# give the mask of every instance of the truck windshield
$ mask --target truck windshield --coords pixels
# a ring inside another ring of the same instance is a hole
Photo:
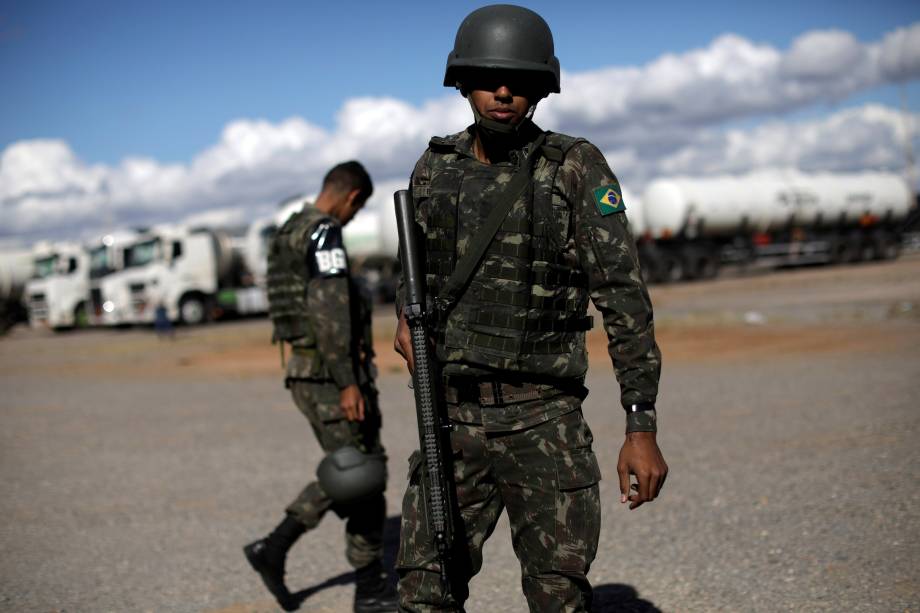
[[[137,267],[144,266],[152,262],[158,257],[160,239],[152,239],[132,246],[125,251],[125,267]]]
[[[58,259],[57,255],[50,256],[36,259],[35,264],[35,278],[46,278],[52,276],[56,271],[56,266]]]
[[[101,277],[111,272],[111,265],[109,255],[109,250],[105,245],[101,245],[90,250],[90,278],[96,278]]]

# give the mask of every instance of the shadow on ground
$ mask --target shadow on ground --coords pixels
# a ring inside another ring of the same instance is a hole
[[[399,535],[401,520],[401,516],[387,517],[384,528],[384,548],[383,563],[389,575],[392,584],[396,586],[396,577],[394,566],[399,544]],[[346,585],[355,582],[355,572],[346,572],[327,579],[315,585],[311,586],[292,594],[293,601],[292,606],[286,610],[294,610],[302,606],[305,601],[315,594],[331,587]]]
[[[661,610],[652,603],[639,597],[637,590],[632,586],[624,584],[603,584],[593,587],[594,595],[592,605],[592,613],[661,613]]]
[[[592,613],[662,613],[660,609],[651,602],[641,598],[634,587],[624,584],[604,584],[593,587]],[[383,563],[389,574],[391,583],[396,584],[395,562],[398,550],[401,516],[387,517],[384,529],[384,548]],[[355,583],[355,572],[347,572],[329,578],[319,583],[294,593],[292,606],[286,610],[294,610],[301,607],[312,596],[328,588]]]

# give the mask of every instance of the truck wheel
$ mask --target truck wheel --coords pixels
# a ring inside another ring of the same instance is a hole
[[[895,235],[889,234],[886,233],[879,238],[877,246],[877,257],[881,260],[892,260],[897,258],[900,254],[900,247],[901,243]]]
[[[207,306],[205,301],[201,296],[191,295],[183,298],[180,303],[179,308],[179,315],[182,323],[188,325],[198,325],[207,321]]]
[[[662,277],[662,281],[666,283],[670,283],[682,281],[685,277],[685,264],[683,258],[678,254],[670,254],[663,258]]]
[[[656,250],[640,245],[638,248],[638,254],[639,258],[641,275],[643,280],[646,284],[658,283],[662,281],[662,274],[663,264],[662,259]]]
[[[708,251],[701,255],[697,265],[698,277],[701,279],[712,279],[717,276],[720,268],[720,262],[718,254]]]
[[[831,252],[831,262],[835,264],[846,264],[858,259],[858,248],[847,237],[839,237],[832,243]]]
[[[85,303],[80,303],[75,307],[74,314],[74,328],[79,329],[84,329],[89,327],[89,317]]]

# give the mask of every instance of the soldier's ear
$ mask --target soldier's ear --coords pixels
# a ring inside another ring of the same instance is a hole
[[[346,203],[348,207],[356,210],[360,208],[363,203],[358,200],[359,195],[361,191],[360,189],[353,189],[347,193],[346,198]]]

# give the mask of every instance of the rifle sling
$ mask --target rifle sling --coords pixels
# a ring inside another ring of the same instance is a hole
[[[532,176],[532,169],[536,158],[541,152],[545,134],[541,134],[533,143],[531,152],[517,170],[505,188],[495,199],[497,203],[490,213],[483,226],[472,243],[466,255],[457,262],[453,272],[444,285],[437,300],[437,306],[445,318],[450,309],[456,304],[475,270],[477,269],[488,247],[514,203],[525,189]]]

